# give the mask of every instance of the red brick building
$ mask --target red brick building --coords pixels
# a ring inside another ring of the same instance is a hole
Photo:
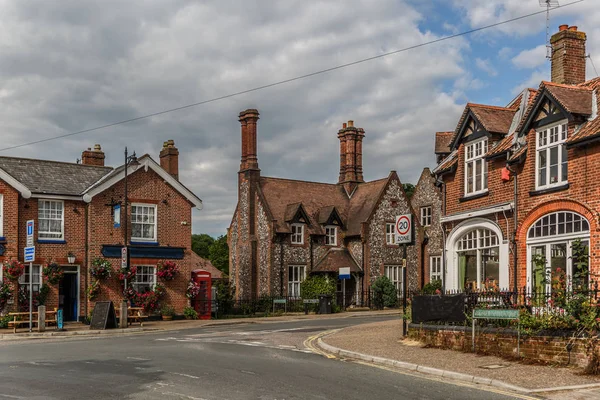
[[[23,260],[23,253],[26,242],[26,220],[34,220],[36,257],[31,275],[28,266],[19,281],[23,291],[32,278],[35,293],[44,281],[43,268],[48,263],[57,263],[64,275],[58,284],[52,286],[46,303],[49,308],[59,307],[63,309],[65,320],[76,320],[88,315],[97,300],[122,301],[123,287],[118,275],[124,238],[124,220],[129,219],[127,236],[130,253],[130,264],[138,269],[135,278],[129,281],[135,291],[151,290],[157,282],[157,266],[161,260],[173,260],[181,270],[175,279],[164,283],[165,289],[164,303],[172,304],[179,314],[188,303],[185,294],[191,271],[197,267],[199,261],[191,250],[192,207],[202,208],[202,201],[178,180],[178,151],[172,141],[167,141],[160,153],[160,165],[147,154],[139,158],[139,169],[128,168],[128,215],[124,216],[124,165],[116,168],[104,166],[104,154],[99,145],[83,152],[81,164],[22,158],[0,157],[1,252],[0,261]],[[113,270],[111,278],[99,281],[100,292],[92,301],[87,291],[93,280],[88,270],[95,259],[109,260]],[[12,308],[18,308],[18,296],[14,296]]]
[[[257,123],[259,115],[258,110],[250,109],[240,113],[242,148],[239,175],[238,202],[228,233],[230,269],[230,279],[235,288],[237,297],[255,297],[260,295],[299,296],[302,282],[309,274],[327,274],[336,280],[340,267],[349,267],[352,278],[346,288],[349,297],[354,292],[359,299],[360,292],[366,290],[377,277],[387,275],[399,289],[402,285],[402,251],[396,243],[393,231],[396,215],[414,213],[395,170],[385,178],[368,182],[363,180],[362,155],[362,142],[366,131],[353,125],[353,120],[344,125],[337,133],[340,144],[340,169],[338,183],[311,182],[261,176],[257,155]],[[415,289],[419,281],[419,253],[416,246],[408,246],[408,287]]]
[[[600,242],[598,238],[600,202],[600,186],[592,179],[600,160],[600,120],[598,116],[598,92],[600,88],[600,77],[585,82],[586,53],[585,48],[586,34],[564,24],[552,38],[552,82],[541,82],[538,89],[526,89],[506,106],[467,104],[455,130],[449,146],[449,152],[433,171],[443,183],[445,215],[441,218],[446,235],[444,281],[446,289],[523,289],[549,292],[551,288],[543,278],[544,271],[551,278],[565,270],[569,285],[575,273],[572,257],[573,243],[578,239],[589,247],[589,273],[595,281],[600,273]],[[546,261],[546,267],[539,271],[532,264],[533,255],[542,255]]]

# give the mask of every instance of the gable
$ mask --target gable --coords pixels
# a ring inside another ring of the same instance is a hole
[[[343,228],[344,225],[340,214],[335,206],[327,206],[329,207],[324,207],[319,210],[318,223],[322,225],[326,225],[338,226]]]
[[[286,207],[285,216],[285,222],[292,223],[304,223],[310,226],[310,219],[305,209],[301,203],[296,203],[294,204],[290,204]]]
[[[545,94],[541,99],[540,103],[533,113],[532,124],[531,128],[535,128],[553,123],[565,119],[572,120],[572,116],[557,102],[551,97]]]
[[[469,113],[461,131],[459,131],[459,143],[464,142],[476,139],[485,136],[489,135],[483,126],[476,118],[470,110]]]

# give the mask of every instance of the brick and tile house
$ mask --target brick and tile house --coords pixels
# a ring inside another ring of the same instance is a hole
[[[178,180],[178,151],[172,141],[166,141],[160,153],[160,165],[147,154],[139,158],[139,169],[128,168],[128,215],[124,216],[124,165],[114,168],[103,165],[105,156],[99,145],[83,152],[81,164],[22,158],[0,157],[0,237],[0,262],[17,259],[22,261],[26,239],[25,222],[34,219],[36,259],[31,270],[27,264],[25,273],[19,280],[25,290],[31,278],[35,293],[44,281],[43,266],[49,263],[59,264],[64,276],[57,285],[52,285],[47,302],[49,308],[59,307],[63,309],[65,320],[77,320],[89,314],[96,301],[107,300],[118,302],[123,299],[123,285],[117,278],[124,238],[124,224],[117,223],[128,218],[128,241],[131,265],[136,267],[137,273],[132,285],[135,290],[142,291],[152,288],[157,282],[157,264],[162,260],[172,260],[180,267],[181,273],[173,280],[165,283],[166,292],[163,302],[173,305],[179,314],[188,303],[185,294],[192,270],[202,266],[202,260],[191,251],[191,233],[192,207],[202,208],[202,201]],[[94,301],[89,300],[87,290],[92,280],[89,269],[93,261],[99,258],[109,260],[113,270],[112,277],[100,282],[100,293]],[[24,307],[15,295],[12,309]],[[69,263],[69,255],[75,258]]]
[[[452,137],[448,154],[433,171],[443,183],[445,213],[441,220],[447,237],[445,244],[446,259],[445,288],[460,290],[467,288],[483,290],[487,288],[551,291],[551,287],[543,278],[544,271],[534,268],[532,260],[533,255],[542,255],[546,261],[545,270],[551,278],[566,270],[567,282],[573,280],[574,266],[571,256],[573,244],[579,238],[589,249],[591,278],[597,280],[600,275],[600,242],[598,238],[600,202],[600,186],[594,179],[600,160],[600,120],[598,116],[600,77],[585,81],[586,54],[585,49],[586,34],[573,27],[562,25],[552,37],[552,70],[550,82],[543,81],[537,89],[526,89],[505,107],[474,104],[467,104]]]
[[[363,180],[362,157],[362,143],[365,133],[363,129],[355,127],[352,120],[344,124],[337,134],[340,144],[340,170],[338,183],[311,182],[261,176],[257,155],[257,122],[260,114],[253,108],[240,113],[242,149],[238,191],[238,202],[228,233],[230,256],[230,279],[238,298],[250,298],[262,295],[299,296],[302,281],[310,274],[328,274],[336,279],[340,267],[350,267],[352,279],[346,287],[347,293],[366,291],[377,277],[386,275],[400,288],[402,284],[402,251],[396,243],[393,231],[396,215],[414,213],[396,173],[392,171],[386,178],[368,182]],[[416,246],[408,246],[408,286],[413,289],[419,285],[419,252]]]

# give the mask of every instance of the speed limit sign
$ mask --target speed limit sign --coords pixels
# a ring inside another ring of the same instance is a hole
[[[396,237],[396,243],[401,244],[411,244],[413,235],[412,234],[413,230],[412,215],[410,214],[404,214],[396,217],[395,231]]]

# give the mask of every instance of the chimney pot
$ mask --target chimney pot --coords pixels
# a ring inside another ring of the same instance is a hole
[[[563,31],[568,29],[568,25],[566,24],[561,25],[559,27],[559,31]]]
[[[576,26],[571,26],[567,29],[570,31],[577,31],[578,29],[578,27]]]
[[[94,151],[101,151],[101,145],[99,144],[95,144],[94,147]]]
[[[345,129],[347,126],[347,124],[345,123],[342,124],[342,129]]]
[[[100,144],[95,144],[93,148],[89,147],[84,151],[82,153],[81,161],[83,165],[104,166],[105,155],[101,148]]]
[[[353,127],[354,122],[353,120],[349,120],[348,123],[348,127]]]

